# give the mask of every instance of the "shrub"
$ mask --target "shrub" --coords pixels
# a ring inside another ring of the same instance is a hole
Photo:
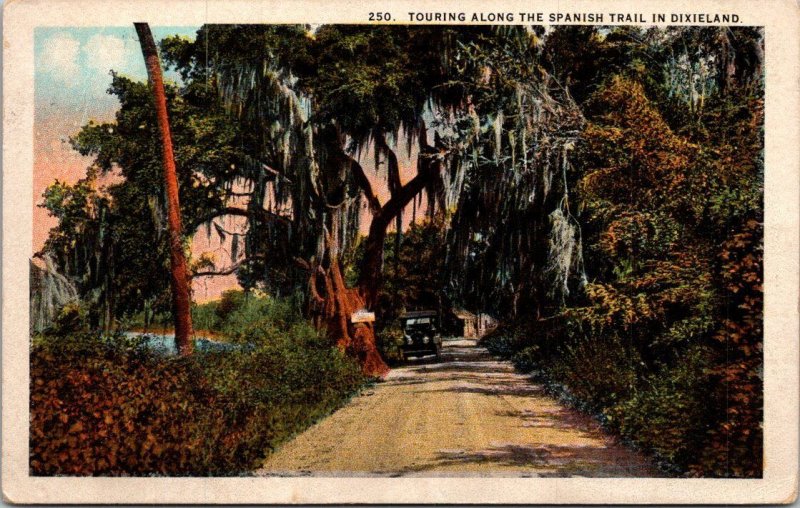
[[[221,297],[216,306],[216,312],[219,319],[222,323],[226,320],[228,316],[242,305],[246,297],[245,291],[233,289],[234,290],[227,290],[222,293]]]
[[[85,333],[38,338],[31,348],[31,374],[30,467],[32,475],[229,475],[251,470],[274,447],[340,405],[364,382],[357,365],[334,348],[309,325],[298,321],[283,331],[264,321],[249,328],[245,336],[252,343],[247,347],[198,353],[186,358],[162,355],[144,346],[144,341]]]
[[[201,330],[215,332],[229,338],[241,337],[244,331],[254,324],[268,322],[278,329],[286,329],[296,322],[305,321],[301,313],[301,300],[299,296],[287,298],[274,298],[257,290],[244,291],[240,290],[228,290],[223,293],[220,300],[194,306],[192,310],[193,323],[196,330]]]
[[[218,313],[219,302],[214,301],[203,304],[192,306],[192,319],[194,330],[215,331],[219,329],[221,325],[220,319]]]
[[[242,337],[251,327],[255,326],[263,332],[284,330],[298,324],[306,325],[307,321],[301,315],[300,306],[295,298],[285,298],[277,299],[254,292],[245,292],[236,306],[226,313],[220,324],[219,331],[231,337]],[[257,340],[251,335],[250,339]]]
[[[493,354],[505,358],[509,358],[522,348],[518,334],[519,329],[502,324],[500,326],[488,334],[480,340],[480,344],[485,347]]]
[[[384,359],[390,362],[402,361],[402,352],[400,347],[403,339],[403,333],[398,322],[393,322],[391,325],[384,328],[376,334],[377,345]]]
[[[675,471],[684,471],[695,462],[705,445],[707,430],[713,422],[713,413],[710,409],[707,396],[709,381],[706,371],[709,361],[708,351],[698,345],[687,350],[675,368],[668,368],[647,377],[627,399],[607,410],[610,418],[623,436],[658,457],[664,466]]]
[[[674,325],[677,329],[667,328],[666,336],[682,334],[682,341],[672,343],[672,357],[664,355],[654,365],[644,361],[639,352],[635,330],[628,335],[616,333],[613,326],[598,329],[592,326],[593,317],[589,313],[583,317],[566,317],[560,326],[548,328],[547,324],[518,324],[514,328],[508,327],[483,339],[483,344],[494,354],[510,359],[518,370],[533,373],[548,391],[570,404],[595,416],[606,428],[619,434],[624,440],[653,455],[667,473],[709,476],[757,476],[761,441],[761,411],[759,359],[731,364],[708,344],[706,323],[696,324],[697,319],[677,321]],[[735,393],[736,397],[730,400],[729,393]]]
[[[74,475],[120,473],[136,474],[149,473],[185,472],[188,468],[190,451],[196,444],[187,423],[195,419],[199,410],[212,403],[213,395],[202,377],[193,372],[190,364],[176,360],[160,362],[155,355],[140,344],[133,344],[119,337],[109,338],[88,334],[44,339],[33,347],[31,353],[31,395],[30,465],[32,474],[59,474]]]

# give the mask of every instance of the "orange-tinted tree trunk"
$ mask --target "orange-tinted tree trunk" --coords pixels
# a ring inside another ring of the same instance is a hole
[[[364,296],[358,289],[347,287],[342,274],[336,241],[339,225],[339,217],[334,214],[331,218],[331,232],[324,237],[327,262],[326,268],[316,262],[310,265],[310,291],[312,310],[317,326],[325,328],[329,336],[343,352],[352,358],[356,359],[367,376],[383,377],[390,370],[378,351],[373,323],[351,323],[351,317],[354,312],[367,307]]]
[[[192,325],[190,307],[189,275],[183,249],[181,219],[178,184],[161,67],[154,39],[147,23],[134,23],[139,39],[153,96],[157,119],[162,141],[165,190],[167,198],[168,230],[171,270],[171,282],[176,346],[180,354],[187,355],[192,352],[192,344],[190,340],[192,333]]]
[[[316,307],[316,314],[322,318],[330,336],[334,339],[339,347],[358,360],[365,375],[382,376],[390,370],[378,352],[373,323],[362,323],[354,324],[350,322],[351,314],[360,309],[375,309],[382,281],[383,248],[389,224],[398,217],[405,206],[419,193],[435,174],[430,169],[425,169],[404,186],[397,189],[394,196],[383,206],[375,210],[365,245],[365,251],[360,270],[360,277],[356,288],[349,288],[345,284],[333,239],[337,237],[338,219],[334,219],[332,226],[333,233],[327,239],[329,260],[327,268],[315,267],[312,273],[311,295]],[[320,285],[324,286],[324,292],[319,292]]]
[[[365,375],[384,376],[389,369],[378,351],[373,323],[351,323],[351,314],[360,309],[375,309],[382,283],[382,270],[385,240],[388,228],[392,221],[398,221],[403,209],[427,186],[439,178],[439,167],[430,156],[435,150],[428,145],[423,124],[420,140],[421,155],[418,162],[417,175],[403,186],[400,180],[397,158],[383,140],[380,148],[389,161],[389,183],[391,198],[382,206],[372,188],[369,180],[358,162],[342,152],[340,158],[350,171],[366,198],[372,218],[360,269],[360,276],[355,288],[348,288],[344,281],[335,241],[338,235],[339,219],[336,214],[331,215],[330,232],[325,239],[326,247],[326,258],[324,265],[319,261],[306,267],[311,270],[310,287],[312,312],[316,317],[316,326],[325,326],[331,339],[350,356],[358,360]]]
[[[321,318],[321,323],[339,348],[360,364],[363,373],[369,376],[382,377],[390,370],[378,351],[373,323],[351,323],[351,316],[355,312],[366,307],[364,298],[357,288],[346,288],[338,261],[324,271],[317,267],[316,274],[312,276],[312,300],[315,307],[315,314]],[[323,297],[317,289],[320,283],[325,287]]]
[[[382,134],[378,134],[376,149],[388,163],[388,184],[391,198],[382,205],[360,163],[344,150],[346,138],[339,130],[322,130],[319,135],[339,137],[326,140],[329,147],[340,147],[326,153],[331,169],[339,167],[341,182],[349,175],[354,179],[366,199],[371,221],[363,257],[359,267],[360,275],[355,287],[346,287],[336,244],[339,229],[340,211],[332,212],[328,209],[322,214],[328,216],[327,230],[317,256],[310,261],[298,260],[301,266],[310,271],[310,312],[317,327],[326,329],[330,339],[351,357],[358,360],[366,375],[382,376],[389,370],[378,351],[373,323],[351,323],[351,315],[359,309],[375,310],[382,283],[384,245],[389,225],[395,220],[401,227],[400,218],[404,208],[424,189],[440,177],[437,149],[427,144],[427,129],[422,121],[419,135],[420,153],[416,175],[404,185],[401,180],[398,161],[394,152],[387,144]]]

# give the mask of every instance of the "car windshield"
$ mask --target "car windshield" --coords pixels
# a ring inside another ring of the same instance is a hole
[[[423,325],[427,325],[431,324],[431,318],[426,317],[424,318],[411,318],[407,320],[406,321],[406,326]]]

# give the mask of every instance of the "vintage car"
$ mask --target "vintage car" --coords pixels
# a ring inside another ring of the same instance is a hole
[[[437,312],[425,310],[426,311],[413,311],[404,313],[400,318],[403,334],[401,349],[404,360],[410,356],[436,355],[437,359],[441,357],[442,339],[439,330],[438,316]]]

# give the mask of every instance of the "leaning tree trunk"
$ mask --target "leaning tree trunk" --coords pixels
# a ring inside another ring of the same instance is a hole
[[[406,206],[424,189],[439,177],[439,166],[434,157],[436,150],[427,144],[424,123],[420,133],[420,154],[416,176],[404,185],[400,182],[398,160],[381,136],[377,150],[382,151],[389,161],[389,184],[391,197],[382,207],[361,165],[341,149],[338,155],[338,164],[351,173],[366,199],[372,216],[368,237],[365,241],[365,251],[359,268],[360,276],[355,288],[348,288],[344,281],[338,251],[338,242],[341,216],[339,211],[330,214],[329,230],[321,237],[325,247],[319,250],[317,259],[312,265],[304,262],[311,271],[310,286],[312,312],[315,316],[315,323],[326,328],[331,339],[350,356],[356,358],[367,375],[382,376],[389,371],[377,348],[373,323],[351,323],[351,315],[359,309],[375,309],[383,280],[382,273],[384,246],[388,228],[392,221],[398,221],[398,232],[402,233],[400,218]]]
[[[186,261],[183,250],[182,233],[178,183],[161,68],[154,39],[147,23],[134,23],[139,39],[153,96],[162,143],[165,188],[167,199],[168,225],[171,272],[171,284],[174,314],[175,342],[179,353],[183,355],[192,354],[192,345],[190,338],[192,331],[192,320],[191,322],[189,279]]]
[[[369,376],[382,377],[390,370],[378,351],[373,323],[352,323],[351,318],[354,312],[368,307],[361,289],[347,287],[342,274],[336,241],[339,223],[338,215],[334,214],[331,221],[332,231],[324,239],[326,245],[327,268],[317,264],[311,265],[310,290],[312,311],[316,316],[317,327],[324,327],[331,338],[342,351],[359,362],[363,373]]]

